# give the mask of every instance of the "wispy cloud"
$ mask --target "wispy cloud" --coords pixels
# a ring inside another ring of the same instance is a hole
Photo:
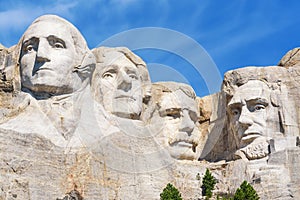
[[[221,0],[217,2],[208,0],[195,1],[149,0],[145,1],[135,0],[56,0],[50,1],[46,0],[34,1],[19,1],[8,0],[0,2],[0,43],[9,46],[16,44],[28,25],[37,17],[44,14],[57,14],[67,19],[79,29],[85,37],[90,48],[94,48],[103,41],[118,33],[136,28],[149,27],[159,27],[166,28],[180,32],[194,39],[204,48],[217,65],[221,74],[228,70],[238,66],[244,66],[249,63],[253,64],[270,63],[269,61],[274,54],[281,55],[288,50],[299,45],[298,37],[300,20],[300,14],[298,10],[300,3],[296,1],[286,2],[276,1],[272,2],[256,0],[252,1],[240,0],[231,1]],[[170,66],[175,69],[183,69],[189,71],[186,67],[182,67],[179,62],[169,56],[160,56],[155,53],[153,62]],[[180,41],[175,41],[173,45],[182,48]],[[192,75],[187,72],[185,77],[189,76],[188,80],[193,79]],[[149,54],[145,53],[143,59],[148,60]],[[150,35],[148,40],[153,39],[154,35]],[[202,86],[194,83],[200,90]],[[194,52],[192,46],[188,51]],[[132,41],[138,40],[138,35]]]
[[[16,34],[20,37],[23,32],[30,23],[36,18],[41,15],[48,13],[61,15],[72,18],[73,14],[69,11],[77,4],[73,2],[62,4],[56,1],[56,4],[50,5],[47,4],[43,5],[25,4],[27,5],[16,5],[13,9],[7,10],[0,12],[0,29],[2,33],[0,36],[0,41],[7,46],[11,46],[18,42],[16,41],[20,38],[16,38]]]
[[[0,29],[4,31],[6,30],[13,29],[17,29],[24,26],[24,24],[27,24],[31,22],[34,17],[33,15],[28,15],[28,11],[30,10],[20,9],[14,9],[16,10],[11,10],[0,12]]]

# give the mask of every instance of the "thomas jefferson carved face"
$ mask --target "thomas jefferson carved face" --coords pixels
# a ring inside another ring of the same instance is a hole
[[[49,20],[49,17],[42,20],[37,21],[31,25],[23,35],[20,63],[21,77],[22,87],[30,90],[34,92],[43,92],[55,94],[62,94],[71,93],[80,88],[82,81],[74,68],[75,66],[80,65],[77,60],[82,60],[84,55],[80,54],[76,51],[76,43],[84,43],[81,41],[74,41],[76,38],[71,34],[74,28],[68,23],[57,19],[56,15],[53,20]],[[79,45],[84,46],[84,44],[80,44]]]
[[[276,121],[275,116],[277,116],[275,109],[271,104],[270,95],[271,95],[271,91],[267,85],[263,82],[258,80],[250,80],[245,84],[239,87],[234,95],[228,105],[230,120],[230,127],[234,134],[235,140],[238,148],[246,155],[248,159],[255,159],[265,157],[269,152],[268,145],[269,147],[269,140],[272,135],[274,131],[270,125],[270,123]]]
[[[124,54],[116,51],[113,51],[106,53],[104,62],[103,66],[100,70],[99,75],[99,82],[98,86],[100,90],[103,105],[105,109],[115,115],[121,117],[134,119],[138,119],[142,108],[142,97],[143,93],[142,86],[142,81],[136,65],[129,60]]]

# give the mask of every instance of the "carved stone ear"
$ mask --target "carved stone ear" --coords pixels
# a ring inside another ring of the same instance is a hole
[[[80,65],[75,67],[74,71],[77,71],[79,75],[82,79],[91,78],[93,72],[95,68],[96,62],[96,60],[94,54],[90,51],[88,51],[84,56],[82,61]]]
[[[280,106],[280,102],[277,100],[280,98],[278,92],[272,91],[270,95],[271,102],[274,107],[279,107]]]
[[[275,84],[277,85],[270,85],[272,86],[271,89],[272,89],[271,91],[270,98],[271,102],[274,107],[278,107],[282,106],[280,100],[282,96],[282,94],[280,93],[287,91],[285,87],[280,84]],[[284,89],[283,91],[281,90]]]
[[[147,83],[149,84],[145,84],[143,87],[143,102],[144,104],[148,104],[149,100],[150,102],[151,94],[151,83]]]

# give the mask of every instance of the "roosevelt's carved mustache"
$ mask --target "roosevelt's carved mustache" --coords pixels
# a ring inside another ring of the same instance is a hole
[[[126,95],[121,95],[113,97],[116,99],[124,99],[122,98],[126,99],[130,99],[135,101],[136,99],[134,97]]]
[[[187,133],[183,132],[182,134],[181,132],[177,134],[173,137],[175,138],[170,138],[169,140],[169,144],[172,145],[176,143],[183,142],[192,144],[193,146],[197,146],[199,143],[199,139],[194,135],[188,136]]]

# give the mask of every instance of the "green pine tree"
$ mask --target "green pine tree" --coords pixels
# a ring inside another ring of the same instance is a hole
[[[204,175],[201,188],[202,188],[202,196],[206,196],[207,198],[208,199],[212,197],[212,192],[216,183],[216,180],[212,175],[208,169],[206,169],[205,175]]]
[[[166,187],[164,188],[162,193],[160,195],[160,199],[163,200],[182,200],[181,195],[177,188],[172,185],[173,184],[168,183]]]
[[[254,189],[247,181],[243,181],[243,182],[240,186],[240,188],[238,188],[234,196],[234,200],[259,200],[259,196],[258,195]]]

